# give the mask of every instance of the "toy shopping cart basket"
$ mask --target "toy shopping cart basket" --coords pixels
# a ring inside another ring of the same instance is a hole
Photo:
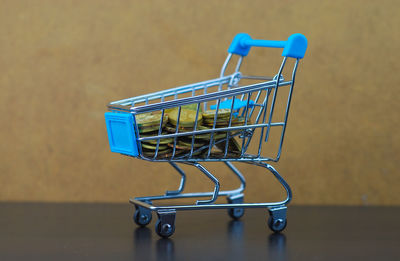
[[[299,60],[303,58],[307,47],[307,40],[302,34],[293,34],[285,41],[254,40],[249,35],[242,33],[235,37],[228,50],[228,55],[223,65],[219,78],[113,102],[108,105],[109,112],[105,113],[106,124],[111,151],[153,162],[168,162],[181,176],[180,187],[174,191],[167,191],[164,195],[133,198],[129,201],[135,205],[134,221],[141,226],[149,224],[152,218],[152,210],[158,214],[155,230],[161,237],[170,237],[175,232],[175,216],[177,210],[227,209],[230,216],[236,220],[244,214],[244,208],[266,208],[269,212],[268,226],[275,232],[281,232],[286,226],[286,206],[292,198],[291,189],[282,177],[268,162],[277,162],[280,158],[294,83]],[[245,180],[241,172],[234,166],[233,161],[256,165],[268,169],[285,189],[287,196],[284,201],[268,203],[244,203]],[[264,76],[246,76],[239,71],[243,60],[253,46],[279,48],[283,48],[281,65],[277,69],[277,74],[272,77]],[[183,193],[186,179],[185,173],[178,164],[194,166],[214,183],[214,192]],[[201,164],[205,162],[223,162],[241,182],[240,188],[221,192],[219,180]],[[161,206],[154,205],[153,201],[167,199],[190,198],[210,197],[205,200],[198,200],[193,204]],[[219,196],[226,196],[227,204],[214,203]],[[227,68],[235,59],[237,63],[232,69],[233,73],[226,75]]]

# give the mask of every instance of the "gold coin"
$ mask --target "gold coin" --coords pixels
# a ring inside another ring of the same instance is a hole
[[[229,120],[229,116],[227,117],[223,116],[225,117],[217,117],[216,121],[224,122],[228,122]],[[204,122],[207,123],[214,122],[214,117],[210,117],[212,118],[204,118]],[[232,119],[233,121],[233,116]]]
[[[152,131],[154,132],[149,132],[142,134],[140,134],[140,138],[146,138],[150,137],[157,136],[159,135],[159,131]],[[165,131],[162,131],[161,135],[165,135],[169,133]],[[167,138],[162,138],[165,139]]]
[[[219,123],[218,122],[224,123],[222,122],[229,122],[229,117],[225,117],[227,118],[217,118],[215,122]],[[207,118],[209,119],[205,119],[204,122],[205,123],[207,124],[212,123],[214,122],[214,118]],[[232,120],[233,122],[233,119]]]
[[[217,121],[215,125],[217,127],[225,127],[229,126],[229,121],[224,122],[218,121]],[[205,126],[212,127],[214,126],[214,123],[212,122],[208,122],[210,123],[204,123]]]
[[[141,144],[143,148],[150,150],[156,150],[157,148],[157,146],[156,145],[152,145],[144,143]],[[165,145],[159,145],[158,149],[159,151],[169,148]]]
[[[147,133],[151,132],[158,131],[160,126],[159,127],[159,122],[157,125],[143,126],[139,126],[139,133]],[[163,128],[166,124],[166,121],[165,123],[164,121],[162,126]]]
[[[237,117],[236,117],[232,120],[232,124],[233,126],[237,126],[244,125],[245,121],[245,117],[239,116]],[[250,118],[248,118],[247,123],[248,125],[252,123],[251,122]]]
[[[172,124],[167,124],[164,129],[169,133],[176,133],[176,126],[170,125]],[[193,128],[185,127],[181,127],[181,125],[178,129],[178,132],[181,133],[189,132],[193,131]]]
[[[231,110],[229,109],[219,109],[218,111],[217,118],[220,118],[229,117]],[[206,119],[213,119],[215,116],[216,110],[208,110],[204,112],[203,113],[203,117]]]
[[[179,126],[182,127],[192,127],[195,125],[196,117],[196,112],[195,110],[187,109],[182,108],[180,112],[179,121]],[[168,113],[170,123],[175,126],[177,125],[179,108],[175,108],[175,109]],[[202,119],[202,113],[199,113],[197,118],[198,124],[200,124]]]
[[[173,142],[174,139],[172,138],[160,138],[159,144],[167,144]],[[142,141],[142,142],[155,145],[157,144],[157,139],[153,139],[151,140],[146,140]]]
[[[148,137],[157,136],[158,136],[158,131],[153,131],[155,132],[148,132],[144,134],[140,134],[140,138]],[[167,134],[163,132],[162,134]]]
[[[149,113],[145,113],[139,114],[135,116],[136,123],[139,127],[152,126],[159,124],[160,124],[161,118],[161,113],[159,112],[151,112]],[[163,121],[163,123],[168,121],[168,115],[166,114],[164,114]]]
[[[197,106],[199,105],[195,104],[191,104],[183,106],[182,105],[182,109],[185,109],[197,111]],[[199,108],[199,112],[202,112],[202,109],[200,105]]]
[[[194,131],[194,126],[190,127],[185,127],[179,126],[178,131],[179,133],[190,132]],[[170,125],[172,124],[168,124],[165,126],[165,130],[170,133],[175,133],[176,131],[176,126]],[[209,129],[209,128],[202,125],[199,125],[202,123],[198,123],[197,128],[197,130],[200,130]]]

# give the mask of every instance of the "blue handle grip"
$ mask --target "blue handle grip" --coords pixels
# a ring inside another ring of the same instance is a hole
[[[282,56],[290,57],[295,58],[303,58],[305,54],[307,47],[307,40],[305,36],[299,33],[293,34],[289,37],[287,41],[256,40],[251,38],[248,34],[244,33],[240,33],[235,36],[228,50],[229,53],[237,54],[246,57],[252,46],[264,47],[279,48],[283,48]]]

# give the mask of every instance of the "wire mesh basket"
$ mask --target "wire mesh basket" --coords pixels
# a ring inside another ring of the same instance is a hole
[[[228,50],[228,54],[218,78],[117,101],[111,102],[108,106],[109,112],[105,113],[108,135],[111,151],[153,162],[169,162],[182,177],[179,189],[175,191],[167,191],[165,195],[136,198],[129,201],[136,206],[134,221],[141,226],[147,225],[151,220],[151,211],[156,211],[159,217],[155,230],[160,236],[167,237],[173,235],[175,228],[175,214],[177,210],[227,208],[230,217],[237,218],[242,216],[246,207],[261,207],[268,208],[270,213],[269,226],[275,232],[282,231],[286,225],[286,206],[291,199],[291,191],[289,186],[274,168],[265,162],[280,160],[297,68],[307,49],[307,39],[302,34],[293,34],[285,41],[254,40],[248,34],[237,34]],[[278,180],[287,192],[287,197],[284,201],[269,203],[243,203],[243,193],[245,186],[245,179],[232,162],[242,162],[267,168]],[[252,46],[283,48],[281,65],[273,76],[254,76],[241,74],[240,69],[243,61]],[[177,163],[195,166],[215,184],[214,192],[183,193],[186,175]],[[240,181],[242,186],[236,190],[220,191],[219,180],[200,163],[211,161],[224,162]],[[155,200],[191,197],[212,197],[208,200],[199,200],[193,205],[155,206],[151,202]],[[233,73],[226,75],[227,66],[234,60],[233,56],[237,56],[237,62]],[[218,196],[227,196],[228,204],[214,204]],[[284,75],[284,70],[289,71],[288,75]]]

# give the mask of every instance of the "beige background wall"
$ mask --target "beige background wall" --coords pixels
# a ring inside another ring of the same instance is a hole
[[[306,204],[399,205],[400,168],[399,97],[400,1],[322,1],[316,0],[300,1],[79,1],[0,1],[0,110],[2,122],[0,126],[0,201],[126,201],[131,196],[159,193],[177,186],[180,179],[167,164],[150,163],[121,156],[109,151],[103,115],[107,102],[212,78],[218,74],[230,42],[237,32],[247,32],[255,38],[285,40],[291,33],[300,32],[306,35],[309,41],[309,49],[300,67],[281,161],[276,166],[294,190],[294,204]],[[282,195],[279,185],[262,170],[245,166],[248,180],[247,199],[256,201],[277,199]],[[257,49],[248,59],[248,71],[263,73],[268,66],[268,56],[276,53]],[[188,190],[210,190],[212,185],[195,171],[189,174]],[[209,169],[217,171],[226,189],[238,185],[219,164],[213,164]]]

